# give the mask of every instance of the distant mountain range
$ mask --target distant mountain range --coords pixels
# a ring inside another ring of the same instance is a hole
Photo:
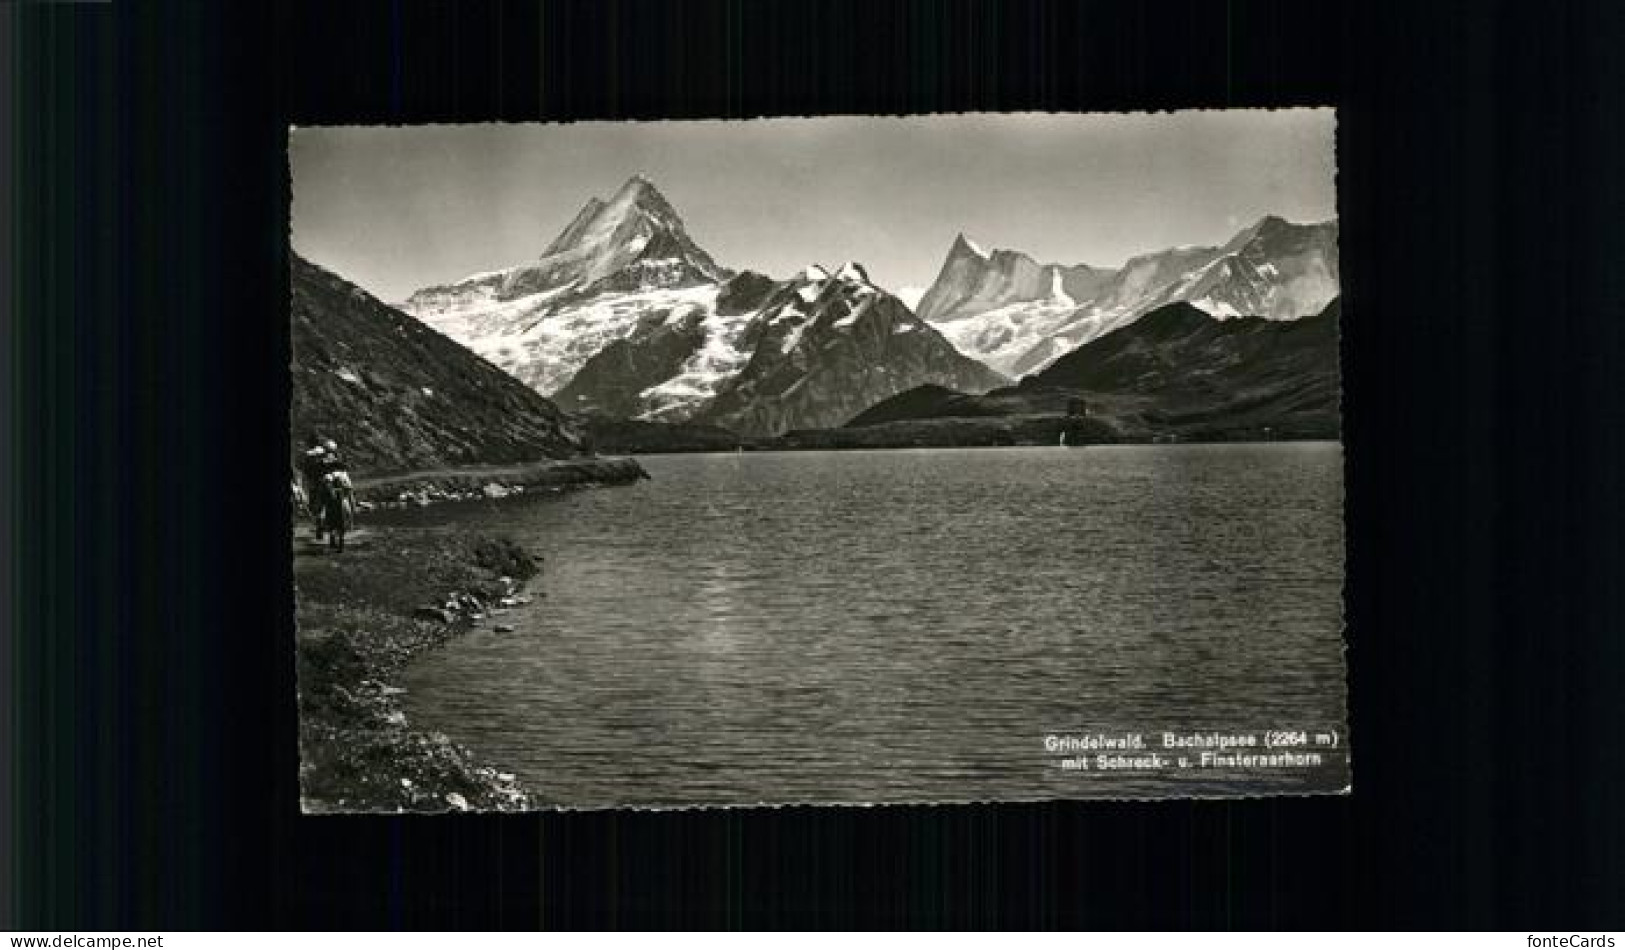
[[[1043,369],[1060,356],[1165,304],[1182,300],[1220,318],[1251,315],[1286,321],[1318,312],[1339,293],[1338,223],[1296,224],[1268,215],[1217,247],[1178,247],[1134,257],[1118,269],[1039,263],[1021,252],[1008,250],[984,251],[961,234],[953,243],[937,279],[920,300],[917,314],[942,332],[962,352],[1013,378]]]
[[[311,433],[336,440],[352,469],[372,474],[468,463],[520,462],[567,457],[581,453],[584,443],[575,425],[551,401],[419,321],[383,303],[356,286],[294,254],[290,263],[292,364],[291,422],[294,445],[301,447]]]
[[[525,403],[501,440],[564,452],[592,432],[609,443],[720,444],[722,429],[755,440],[791,432],[961,412],[965,418],[1060,411],[1069,394],[1092,394],[1129,433],[1152,433],[1171,412],[1224,413],[1268,390],[1268,403],[1300,383],[1326,408],[1321,384],[1336,367],[1335,332],[1327,349],[1315,322],[1339,293],[1338,223],[1296,224],[1268,215],[1220,246],[1172,248],[1138,256],[1115,268],[1041,263],[1013,249],[985,251],[961,234],[953,243],[937,278],[912,309],[853,262],[832,270],[813,264],[786,280],[721,266],[689,235],[679,213],[648,179],[636,175],[606,200],[591,198],[534,260],[414,292],[399,308],[482,357],[472,375],[486,383],[467,412],[485,413],[492,398],[517,406],[514,394],[489,381],[487,360],[542,400]],[[325,358],[318,336],[355,328],[321,328],[309,319],[324,308],[353,323],[352,287],[300,260],[306,307],[295,326]],[[373,434],[381,458],[458,455],[449,434],[429,439],[434,448],[416,452],[383,432]],[[333,419],[354,392],[326,384],[311,397],[333,405],[306,413]],[[411,411],[397,425],[414,424],[421,399],[390,396]],[[653,423],[683,424],[687,431],[653,436]],[[417,387],[440,393],[463,390],[427,381]],[[369,298],[368,312],[400,314]],[[1301,347],[1300,359],[1286,361],[1283,347]],[[320,370],[340,379],[338,363]],[[572,429],[560,410],[581,420]]]
[[[688,235],[678,214],[649,180],[634,176],[607,202],[593,198],[535,262],[417,291],[402,308],[454,338],[571,411],[605,417],[721,425],[743,434],[772,435],[793,428],[836,426],[880,400],[926,382],[981,392],[1008,380],[957,351],[941,334],[888,292],[872,283],[861,264],[849,263],[832,272],[813,264],[788,281],[719,267]]]
[[[993,432],[1009,428],[1003,420],[1084,418],[1109,428],[1095,431],[1097,437],[1128,439],[1337,438],[1340,431],[1339,301],[1335,299],[1315,315],[1285,322],[1258,317],[1217,318],[1187,302],[1170,303],[1076,349],[1016,385],[976,395],[939,387],[920,387],[874,405],[847,424],[850,428],[901,427],[939,420],[976,420]]]

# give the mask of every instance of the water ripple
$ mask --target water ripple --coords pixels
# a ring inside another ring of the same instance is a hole
[[[510,533],[546,554],[545,598],[509,616],[513,634],[475,633],[422,660],[408,676],[408,715],[515,771],[546,800],[563,805],[1031,799],[1329,790],[1346,784],[1346,762],[1334,755],[1326,769],[1271,774],[1083,775],[1058,771],[1039,745],[1046,731],[1343,728],[1341,454],[1336,444],[757,454],[644,458],[654,480],[632,487],[394,516],[406,522],[456,521]]]

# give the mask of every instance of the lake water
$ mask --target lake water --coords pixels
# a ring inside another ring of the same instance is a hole
[[[654,478],[633,486],[390,514],[387,521],[503,530],[546,557],[535,602],[501,617],[515,632],[476,631],[419,660],[406,676],[406,710],[415,727],[446,732],[559,806],[1016,800],[1338,791],[1349,784],[1342,643],[1342,451],[1334,443],[812,452],[651,456],[640,459]],[[1162,751],[1161,733],[1252,735],[1261,743],[1273,729],[1309,742],[1317,759],[1289,765],[1224,762],[1201,768],[1196,750]],[[1125,768],[1099,771],[1094,750],[1069,755],[1046,747],[1046,737],[1071,737],[1074,746],[1140,733],[1146,745]]]

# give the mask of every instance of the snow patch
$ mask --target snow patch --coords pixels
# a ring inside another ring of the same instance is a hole
[[[513,267],[476,273],[467,275],[450,286],[458,287],[491,279],[505,276],[513,270],[525,265],[517,265]]]
[[[644,390],[638,395],[650,405],[643,418],[678,420],[689,418],[705,402],[713,398],[723,383],[737,375],[749,361],[751,355],[742,345],[744,334],[755,314],[749,313],[724,316],[708,311],[702,322],[706,339],[672,378]]]
[[[1014,368],[1024,355],[1047,337],[1061,330],[1075,318],[1077,312],[1073,303],[1045,300],[1017,302],[972,316],[930,323],[961,353],[1007,376],[1015,376]]]
[[[604,293],[583,301],[559,302],[555,299],[573,287],[564,287],[501,302],[485,298],[463,307],[417,314],[424,321],[543,394],[551,395],[566,386],[587,360],[611,343],[629,337],[645,319],[668,321],[698,312],[711,312],[719,289],[714,283],[678,289],[660,288],[630,293]]]
[[[803,323],[802,325],[792,328],[781,341],[780,350],[781,355],[786,355],[793,351],[799,344],[807,326]]]
[[[1051,268],[1051,284],[1049,292],[1049,302],[1059,305],[1072,306],[1076,303],[1064,290],[1061,272],[1059,268]]]
[[[1218,319],[1231,319],[1243,316],[1236,308],[1227,302],[1215,300],[1211,298],[1205,298],[1191,301],[1192,305],[1201,309]]]

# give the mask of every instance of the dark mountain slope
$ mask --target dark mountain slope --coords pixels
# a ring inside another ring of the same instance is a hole
[[[416,319],[386,305],[353,284],[295,255],[290,266],[292,354],[292,437],[299,446],[312,431],[336,440],[355,472],[368,474],[456,464],[534,461],[580,454],[580,436],[552,402]]]
[[[928,384],[913,388],[883,401],[862,412],[846,424],[850,427],[877,425],[897,421],[932,418],[997,416],[1007,414],[1000,411],[998,405],[984,396],[966,394],[938,385]]]
[[[1058,359],[1049,368],[1022,381],[1021,389],[1046,388],[1149,395],[1185,396],[1225,395],[1318,381],[1337,385],[1337,332],[1340,304],[1335,299],[1319,314],[1294,321],[1279,321],[1249,316],[1220,321],[1186,302],[1167,305]]]
[[[1334,299],[1321,313],[1290,322],[1250,317],[1219,320],[1186,303],[1169,304],[1064,356],[1041,373],[1024,378],[1018,385],[976,396],[935,388],[916,388],[874,406],[848,423],[854,427],[927,419],[1084,415],[1109,423],[1126,438],[1336,438],[1340,430],[1339,301]]]

